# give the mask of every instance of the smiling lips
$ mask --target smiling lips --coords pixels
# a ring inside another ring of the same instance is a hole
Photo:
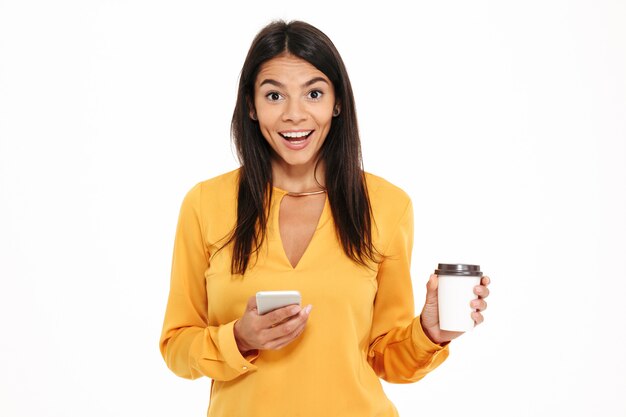
[[[294,150],[298,150],[302,149],[308,145],[310,136],[315,130],[299,130],[297,131],[293,130],[280,132],[278,133],[285,139],[285,143],[288,148]]]
[[[289,140],[294,139],[300,139],[298,138],[308,137],[309,134],[313,132],[313,130],[302,130],[298,131],[287,131],[279,132],[284,138]]]

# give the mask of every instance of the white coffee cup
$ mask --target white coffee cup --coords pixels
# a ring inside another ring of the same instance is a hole
[[[438,269],[434,271],[438,276],[438,291],[439,325],[442,330],[466,332],[473,329],[475,324],[470,314],[476,310],[470,306],[471,301],[478,298],[473,291],[474,287],[480,284],[482,273],[479,265],[457,264],[438,264]]]

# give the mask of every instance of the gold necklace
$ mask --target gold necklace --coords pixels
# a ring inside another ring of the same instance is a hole
[[[321,190],[310,192],[302,192],[298,193],[294,192],[287,192],[287,194],[286,195],[290,196],[299,197],[313,195],[321,194],[326,192],[326,188]]]

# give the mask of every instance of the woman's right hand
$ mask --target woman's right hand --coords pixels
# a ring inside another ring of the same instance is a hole
[[[304,309],[297,305],[292,305],[280,308],[263,315],[258,314],[256,302],[256,296],[251,296],[248,301],[245,312],[241,318],[235,322],[234,329],[235,340],[239,349],[242,354],[253,350],[280,349],[293,341],[303,332],[313,305],[309,305]]]

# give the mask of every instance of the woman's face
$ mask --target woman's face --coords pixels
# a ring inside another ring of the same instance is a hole
[[[274,163],[283,164],[285,169],[296,168],[312,168],[330,128],[335,106],[335,96],[333,84],[324,74],[308,62],[292,55],[281,55],[265,62],[261,67],[254,84],[254,105],[260,129],[262,133],[274,152]],[[255,118],[255,113],[251,110],[250,117]]]

